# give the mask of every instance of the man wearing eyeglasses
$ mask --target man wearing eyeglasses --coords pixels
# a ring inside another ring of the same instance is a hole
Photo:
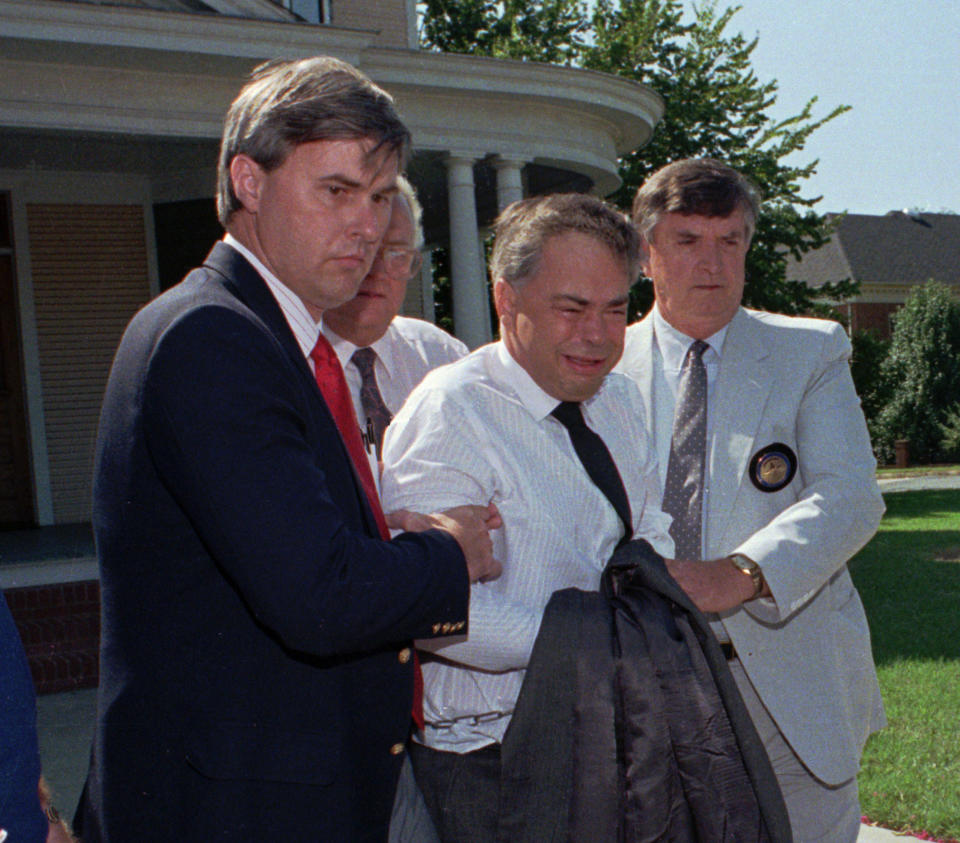
[[[388,228],[370,271],[352,300],[323,314],[323,332],[332,344],[342,365],[369,453],[379,459],[384,429],[409,394],[429,371],[467,355],[468,349],[463,343],[431,323],[398,315],[409,280],[421,269],[423,237],[421,225],[422,209],[411,184],[401,175]]]

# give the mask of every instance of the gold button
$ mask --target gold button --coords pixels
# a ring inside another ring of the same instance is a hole
[[[444,635],[450,632],[452,628],[452,623],[446,622],[442,624],[441,630]]]
[[[435,623],[432,627],[432,631],[434,635],[438,634],[440,632],[441,628],[441,624],[439,623]]]
[[[390,747],[390,753],[395,756],[403,753],[404,749],[404,743],[396,743]]]
[[[398,652],[398,661],[402,664],[406,664],[410,661],[412,653],[410,648],[405,648]]]
[[[462,630],[465,626],[466,625],[464,621],[461,621],[454,624],[453,629],[454,631],[458,631]]]

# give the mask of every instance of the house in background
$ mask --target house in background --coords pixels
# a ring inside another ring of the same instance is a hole
[[[831,240],[819,249],[806,253],[800,261],[791,260],[787,267],[787,279],[803,281],[812,287],[848,279],[861,283],[859,296],[845,305],[850,332],[868,330],[886,339],[892,334],[890,316],[902,305],[914,285],[934,280],[949,286],[960,298],[960,215],[954,214],[892,211],[882,216],[858,214],[827,215],[837,226]]]
[[[491,338],[481,242],[484,229],[504,204],[526,195],[572,189],[606,195],[618,186],[617,158],[646,143],[662,113],[663,101],[644,85],[602,73],[547,65],[423,52],[417,48],[415,0],[42,0],[0,0],[0,495],[0,525],[66,525],[88,521],[93,451],[100,403],[110,364],[124,326],[136,310],[202,260],[213,241],[221,235],[214,211],[215,162],[224,112],[251,69],[266,59],[330,54],[352,63],[392,93],[413,134],[414,152],[408,171],[423,200],[427,246],[447,246],[451,260],[454,331],[472,347]],[[432,290],[429,269],[411,289],[404,311],[432,318]],[[0,586],[12,584],[0,558]]]

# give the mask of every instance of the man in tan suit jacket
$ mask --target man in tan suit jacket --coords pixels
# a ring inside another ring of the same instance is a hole
[[[707,420],[700,496],[694,499],[702,520],[700,560],[679,558],[667,567],[701,610],[714,614],[714,627],[776,771],[797,841],[833,843],[856,840],[860,816],[856,779],[864,740],[885,723],[865,615],[845,563],[874,535],[884,509],[875,478],[875,461],[849,368],[851,345],[841,325],[824,320],[788,317],[741,308],[747,253],[758,210],[757,192],[740,174],[714,160],[677,161],[656,173],[637,193],[633,217],[641,235],[644,273],[653,280],[656,303],[649,316],[628,328],[625,350],[618,368],[633,377],[649,405],[648,424],[657,447],[662,479],[666,478],[682,363],[695,339],[708,343],[702,357],[707,376]]]

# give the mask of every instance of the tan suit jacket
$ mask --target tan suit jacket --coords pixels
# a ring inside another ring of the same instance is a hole
[[[761,565],[774,599],[755,600],[722,617],[751,683],[790,745],[815,777],[834,785],[856,776],[865,739],[885,723],[864,610],[845,563],[874,535],[885,507],[875,479],[875,460],[849,368],[851,345],[841,326],[829,321],[777,315],[740,309],[729,325],[709,406],[711,434],[707,449],[704,549],[706,559],[741,551]],[[618,368],[634,378],[647,402],[653,403],[654,323],[650,316],[628,328],[625,352]],[[786,444],[798,459],[794,478],[779,491],[760,491],[751,480],[751,459],[759,450],[773,443]],[[646,415],[652,430],[656,415],[651,409]]]

